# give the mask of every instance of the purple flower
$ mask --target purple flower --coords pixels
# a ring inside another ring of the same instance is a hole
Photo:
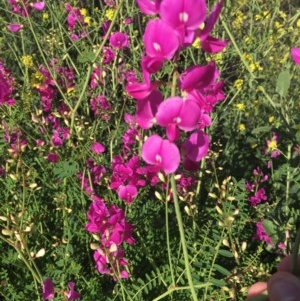
[[[266,201],[268,198],[265,192],[264,188],[260,188],[255,194],[254,196],[250,196],[248,199],[251,204],[251,206],[255,206],[259,204],[263,201]]]
[[[52,163],[57,163],[59,160],[59,155],[54,153],[49,153],[47,156],[47,160]]]
[[[300,48],[292,48],[291,50],[291,54],[292,58],[295,63],[295,64],[300,65]]]
[[[32,3],[31,6],[35,9],[39,11],[40,11],[44,10],[45,6],[45,2],[34,2],[36,3]]]
[[[143,145],[142,150],[142,157],[146,163],[154,165],[161,168],[167,175],[176,171],[179,165],[180,161],[180,154],[178,149],[176,145],[168,140],[163,140],[160,136],[156,135],[152,135],[147,139]]]
[[[129,47],[129,39],[128,35],[121,32],[118,32],[111,34],[109,41],[111,46],[119,50],[124,49]]]
[[[158,13],[158,11],[160,3],[163,0],[137,0],[138,5],[140,9],[144,14],[149,15],[154,15]]]
[[[52,279],[48,278],[44,280],[42,286],[42,296],[43,300],[50,300],[54,299],[55,292],[54,289],[54,285],[52,281]]]
[[[184,168],[188,170],[193,169],[191,170],[195,169],[195,163],[200,161],[201,159],[205,157],[209,149],[209,138],[207,134],[200,130],[198,130],[190,135],[190,137],[185,140],[182,145],[183,160],[183,164]]]
[[[21,30],[23,27],[21,24],[9,24],[8,26],[7,24],[7,29],[11,32],[15,33]]]
[[[257,222],[256,225],[256,234],[252,237],[255,239],[257,239],[265,242],[272,246],[274,246],[274,245],[271,240],[271,239],[267,234],[264,229],[262,222]]]
[[[74,290],[75,284],[74,282],[70,282],[68,283],[69,291],[65,291],[64,294],[67,298],[67,300],[70,300],[68,301],[79,299],[81,297],[80,293],[79,293]]]
[[[198,104],[192,100],[188,99],[184,99],[180,97],[172,97],[167,99],[159,105],[156,116],[157,123],[161,126],[166,128],[167,132],[167,136],[170,141],[173,141],[179,138],[179,131],[177,127],[185,131],[190,131],[194,130],[197,126],[201,116],[201,112],[200,108]]]
[[[94,142],[93,144],[92,142],[91,148],[92,152],[98,155],[104,152],[105,151],[105,147],[100,143],[98,142]]]
[[[156,121],[156,120],[155,116],[158,110],[159,105],[163,102],[163,96],[159,90],[153,90],[149,96],[143,99],[138,100],[137,103],[136,120],[139,126],[143,129],[147,129],[151,127]]]
[[[168,25],[162,21],[158,19],[154,20],[150,20],[147,24],[143,38],[143,43],[144,41],[146,53],[148,57],[157,59],[158,60],[171,60],[173,57],[179,46],[179,40],[177,35],[175,31]]]

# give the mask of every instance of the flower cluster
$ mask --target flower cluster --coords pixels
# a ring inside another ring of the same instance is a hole
[[[86,226],[86,230],[99,237],[99,246],[94,253],[94,259],[96,263],[97,270],[102,274],[112,275],[115,280],[119,278],[127,278],[130,276],[125,268],[128,263],[124,256],[124,252],[120,245],[125,242],[130,244],[134,244],[134,239],[132,236],[133,226],[127,222],[124,211],[113,204],[108,208],[103,200],[95,195],[92,196],[94,200],[89,209],[87,215],[89,221]]]
[[[43,300],[50,300],[54,299],[55,295],[55,290],[53,282],[51,278],[47,278],[43,281],[42,288],[42,296]],[[80,293],[75,291],[75,283],[71,281],[69,282],[68,283],[69,291],[64,291],[64,295],[65,295],[68,301],[81,299],[79,298],[81,297]]]
[[[43,1],[38,2],[34,2],[27,0],[20,1],[16,0],[8,0],[9,5],[12,12],[17,15],[21,15],[23,17],[29,17],[31,14],[32,10],[41,11],[43,11],[45,7],[45,2]],[[21,24],[17,23],[12,23],[7,25],[7,29],[10,31],[14,33],[20,31],[23,27]]]
[[[256,206],[262,202],[267,200],[268,198],[266,194],[265,189],[261,187],[261,183],[268,181],[269,177],[268,175],[263,174],[263,173],[259,167],[257,167],[257,168],[253,170],[253,175],[254,179],[253,182],[247,182],[246,185],[246,190],[252,194],[254,194],[248,197],[248,201],[250,202],[251,206]]]
[[[194,170],[198,168],[198,162],[207,154],[209,147],[209,139],[204,129],[211,124],[209,115],[217,103],[224,99],[223,82],[218,80],[219,72],[214,62],[210,62],[206,65],[197,65],[189,67],[178,76],[177,83],[182,95],[169,97],[165,99],[159,89],[160,82],[151,82],[151,75],[157,73],[166,61],[177,61],[181,52],[188,47],[192,46],[196,39],[200,39],[203,51],[218,52],[226,46],[226,42],[209,36],[217,21],[224,2],[219,0],[207,17],[207,8],[205,0],[197,0],[193,1],[179,0],[175,3],[170,0],[154,1],[138,0],[138,4],[142,12],[148,15],[158,14],[159,18],[150,20],[146,26],[143,40],[145,47],[145,54],[141,60],[143,82],[136,81],[128,83],[126,87],[127,93],[137,100],[136,121],[142,129],[150,129],[154,124],[166,129],[166,140],[157,134],[151,135],[144,143],[142,149],[142,156],[145,162],[156,167],[168,174],[173,173],[177,170],[182,159],[183,167],[188,170]],[[186,139],[182,138],[181,131],[191,133]]]
[[[2,60],[0,60],[0,105],[6,104],[7,105],[11,106],[15,104],[15,100],[13,96],[13,92],[15,91],[15,82],[14,78],[11,74],[11,71],[6,68]]]

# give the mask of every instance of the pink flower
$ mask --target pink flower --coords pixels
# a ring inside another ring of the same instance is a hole
[[[182,130],[186,131],[190,131],[194,130],[197,126],[201,116],[201,112],[200,108],[198,104],[192,100],[188,99],[184,99],[180,97],[172,97],[167,99],[159,105],[156,116],[157,123],[162,127],[166,127],[167,131],[167,136],[170,141],[173,141],[179,138],[179,132],[177,126]]]
[[[79,299],[81,295],[79,294],[81,293],[79,293],[74,290],[75,284],[74,282],[70,282],[69,281],[68,286],[70,290],[69,291],[65,291],[64,294],[67,298],[67,300],[70,300],[68,301]]]
[[[105,151],[105,147],[100,143],[98,142],[94,142],[93,144],[92,142],[91,149],[94,153],[98,155],[104,152]]]
[[[144,14],[149,15],[154,15],[158,13],[158,11],[160,3],[163,0],[137,0],[138,5],[140,9]]]
[[[164,22],[171,26],[173,29],[182,28],[182,26],[186,30],[194,30],[198,28],[204,21],[206,16],[207,8],[205,0],[163,0],[159,8],[159,13],[162,20]]]
[[[134,198],[138,195],[138,191],[136,186],[132,185],[128,185],[124,186],[120,186],[118,192],[118,196],[128,204],[130,204],[132,203]]]
[[[175,172],[179,166],[180,160],[180,154],[177,146],[173,143],[167,140],[162,139],[159,135],[152,135],[147,139],[143,145],[142,150],[142,157],[146,163],[158,166],[167,174]]]
[[[291,54],[292,58],[295,63],[295,64],[300,65],[300,48],[292,48],[291,50]]]
[[[188,170],[195,169],[196,167],[194,163],[199,161],[203,158],[205,157],[208,152],[209,148],[209,138],[207,134],[200,130],[190,135],[190,137],[183,142],[182,147],[182,151],[184,159],[183,163],[184,167]]]
[[[129,39],[128,35],[121,32],[118,32],[111,34],[109,41],[111,46],[119,50],[124,49],[129,47]]]
[[[268,198],[266,194],[265,195],[265,191],[264,188],[260,188],[255,194],[254,196],[250,196],[248,199],[251,205],[252,206],[256,206],[262,202],[263,201],[267,200]]]
[[[47,156],[47,160],[52,163],[57,163],[59,160],[59,155],[54,153],[49,153]]]
[[[273,241],[272,243],[271,239],[265,231],[263,226],[262,222],[257,222],[256,225],[256,234],[252,237],[255,239],[257,239],[265,242],[272,246],[274,246]]]
[[[8,26],[7,24],[7,29],[12,32],[15,33],[19,31],[23,28],[23,25],[19,24],[9,24]]]
[[[206,88],[207,87],[212,84],[215,79],[216,75],[218,75],[218,69],[217,71],[216,65],[214,61],[210,61],[207,65],[204,66],[200,65],[195,65],[188,68],[182,73],[179,79],[180,85],[180,89],[185,91],[190,92],[193,90],[197,90]]]
[[[44,280],[42,286],[42,296],[43,300],[50,300],[54,299],[55,292],[54,289],[54,285],[51,279],[49,278],[48,278]]]
[[[163,96],[159,90],[153,90],[149,96],[143,99],[138,100],[137,103],[136,120],[139,126],[143,129],[147,129],[151,127],[156,121],[155,115],[156,115],[159,106],[163,101]]]
[[[45,6],[45,2],[34,2],[36,3],[32,3],[31,6],[37,10],[40,11],[44,10]]]
[[[175,31],[168,25],[162,21],[158,19],[154,20],[150,20],[147,24],[143,38],[144,43],[147,56],[151,58],[171,60],[173,57],[179,46],[179,42],[178,37]]]

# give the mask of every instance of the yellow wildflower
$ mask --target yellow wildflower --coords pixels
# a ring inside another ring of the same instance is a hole
[[[269,141],[268,142],[268,148],[271,152],[272,151],[277,149],[277,142],[273,139]]]
[[[270,115],[268,119],[269,123],[273,123],[275,119],[276,118],[272,115],[271,117]]]
[[[296,23],[296,26],[300,28],[300,18],[299,18]]]
[[[88,25],[89,26],[91,26],[92,22],[92,18],[89,16],[85,16],[84,19],[84,23]]]
[[[201,42],[199,37],[197,37],[193,43],[192,46],[197,49],[200,49],[201,47]]]
[[[82,16],[86,16],[87,14],[87,9],[83,8],[81,10],[80,8],[80,13]]]
[[[49,14],[47,13],[43,13],[42,18],[44,21],[49,19]]]
[[[107,9],[105,13],[106,18],[111,21],[113,19],[115,12],[115,10],[111,8],[109,9]]]
[[[42,73],[38,71],[34,73],[31,76],[31,87],[34,88],[39,88],[42,83],[43,83],[45,78],[44,77]]]
[[[238,128],[241,133],[242,132],[246,130],[246,128],[245,124],[241,123],[238,125]]]
[[[29,68],[33,66],[33,59],[31,55],[25,55],[21,57],[21,61],[25,67]]]
[[[245,111],[246,106],[242,103],[237,103],[236,106],[239,111]]]
[[[235,88],[239,90],[240,90],[243,85],[244,82],[243,79],[237,79],[236,81],[235,79],[234,86]]]

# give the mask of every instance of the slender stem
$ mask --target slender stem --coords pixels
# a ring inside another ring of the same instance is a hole
[[[168,257],[171,274],[172,281],[172,285],[176,284],[175,283],[174,272],[173,270],[172,259],[170,245],[169,225],[169,219],[168,214],[169,216],[168,209],[168,202],[166,198],[165,205],[165,213],[166,231],[166,237],[167,247]]]
[[[179,229],[182,248],[183,252],[186,271],[186,273],[193,300],[196,301],[198,300],[193,281],[190,266],[188,255],[187,246],[184,231],[181,213],[179,203],[176,186],[174,174],[172,174],[171,177],[171,185],[174,203],[175,205],[175,211]]]

